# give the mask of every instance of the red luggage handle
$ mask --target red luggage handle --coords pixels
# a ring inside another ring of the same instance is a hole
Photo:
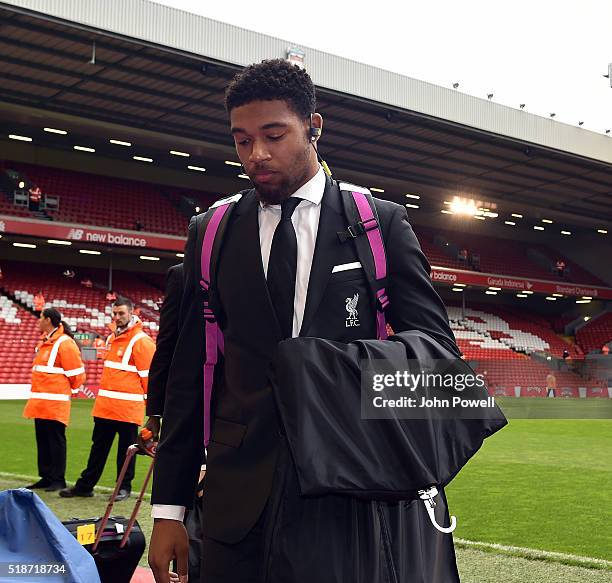
[[[128,447],[125,460],[116,482],[114,490],[111,496],[98,530],[96,534],[96,538],[92,548],[92,554],[96,551],[111,513],[113,507],[128,466],[134,456],[139,452],[144,453],[153,458],[147,473],[143,484],[119,546],[119,548],[124,548],[136,520],[137,514],[141,505],[144,494],[152,474],[155,459],[154,454],[147,450],[141,449],[136,443]]]

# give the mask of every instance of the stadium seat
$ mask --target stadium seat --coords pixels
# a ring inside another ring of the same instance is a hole
[[[612,313],[608,312],[589,321],[576,332],[576,340],[586,354],[587,353],[600,350],[602,346],[612,340]]]

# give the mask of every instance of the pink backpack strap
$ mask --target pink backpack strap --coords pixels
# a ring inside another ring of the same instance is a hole
[[[205,357],[203,370],[204,410],[204,442],[207,447],[211,434],[211,403],[215,368],[218,361],[218,354],[224,352],[224,340],[222,332],[210,304],[211,268],[213,261],[213,250],[223,219],[230,214],[233,207],[242,195],[237,195],[223,199],[212,205],[208,212],[210,216],[205,226],[200,256],[200,271],[201,275],[200,284],[204,295],[203,312],[205,323]]]
[[[354,239],[366,235],[374,265],[373,292],[376,299],[377,319],[377,339],[387,339],[385,311],[389,304],[385,288],[387,273],[387,262],[383,239],[373,199],[369,191],[350,184],[340,183],[341,194],[345,205],[345,211],[349,220],[354,216],[359,219],[356,223],[349,226],[347,231],[338,234],[341,240]],[[346,202],[346,192],[350,195],[357,213],[351,213]],[[362,260],[363,269],[367,269],[367,263]],[[359,254],[360,245],[356,242]]]

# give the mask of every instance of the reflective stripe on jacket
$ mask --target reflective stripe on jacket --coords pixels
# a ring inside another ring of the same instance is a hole
[[[37,347],[37,351],[33,362],[31,394],[23,413],[24,417],[55,420],[68,425],[70,414],[71,395],[77,392],[85,381],[85,372],[79,348],[75,341],[64,333],[62,324],[48,337],[42,340]]]

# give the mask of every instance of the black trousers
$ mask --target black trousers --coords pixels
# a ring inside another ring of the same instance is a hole
[[[201,526],[202,518],[202,513],[201,498],[196,497],[193,504],[193,508],[186,511],[184,522],[189,538],[188,575],[189,583],[201,583],[201,568],[202,536]]]
[[[125,456],[127,448],[136,442],[138,428],[137,424],[94,417],[94,428],[92,436],[92,445],[86,469],[82,473],[75,485],[76,489],[83,491],[91,491],[99,480],[102,474],[116,434],[119,435],[116,463],[118,476],[125,461]],[[131,491],[131,485],[135,471],[135,455],[128,467],[120,488]]]
[[[38,472],[41,478],[51,483],[65,483],[66,457],[66,441],[65,432],[66,426],[60,422],[55,420],[41,419],[35,418],[35,430],[37,446],[37,450]]]
[[[268,522],[268,512],[266,507],[254,527],[243,540],[235,544],[229,544],[217,541],[202,535],[201,575],[200,583],[253,583],[263,583],[265,573],[265,533]]]
[[[235,544],[226,544],[203,536],[201,583],[459,583],[452,536],[438,531],[431,524],[424,505],[417,499],[404,502],[374,502],[341,495],[301,497],[297,477],[287,446],[281,442],[272,491],[265,508],[256,524],[243,540]],[[448,507],[443,490],[437,501],[436,513],[439,524],[449,524]]]

